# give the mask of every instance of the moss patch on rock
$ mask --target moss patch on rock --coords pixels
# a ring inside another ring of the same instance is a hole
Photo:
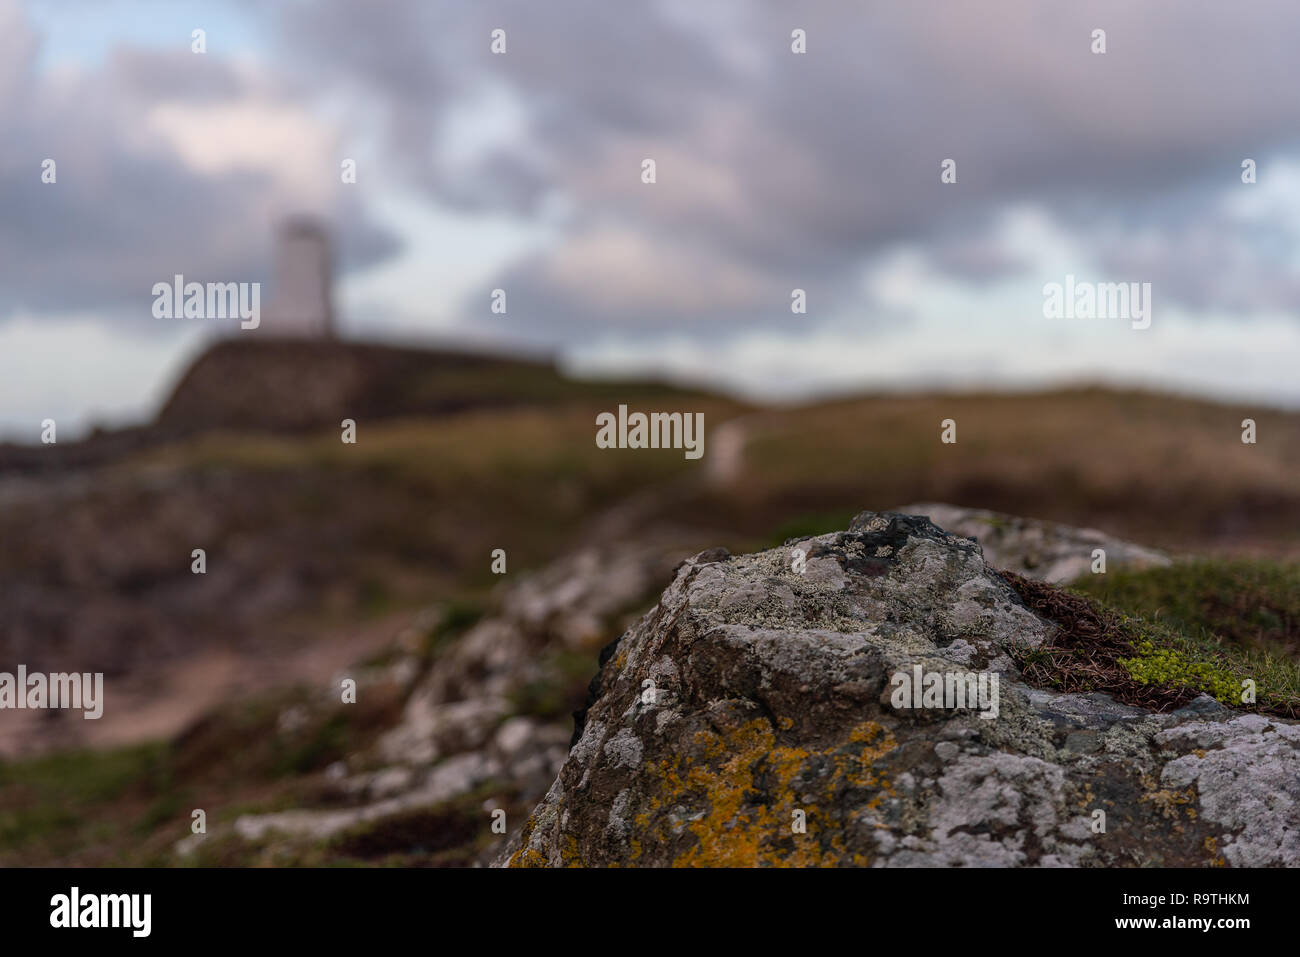
[[[1167,567],[1136,570],[1116,569],[1104,575],[1087,575],[1071,586],[1130,614],[1158,620],[1180,633],[1214,636],[1237,647],[1300,656],[1300,564],[1244,559],[1199,559],[1177,562]]]
[[[1148,637],[1137,641],[1135,657],[1118,659],[1134,680],[1144,685],[1188,688],[1207,693],[1222,703],[1230,706],[1239,703],[1241,687],[1238,679],[1223,663],[1213,660],[1199,660],[1175,648],[1159,646]]]
[[[1155,616],[1141,618],[1076,591],[1027,579],[1009,571],[1000,573],[1030,609],[1059,625],[1051,643],[1019,653],[1018,663],[1030,684],[1073,692],[1104,692],[1124,703],[1162,712],[1175,711],[1203,692],[1235,710],[1300,718],[1300,663],[1284,653],[1245,645],[1198,627],[1175,628]],[[1208,576],[1207,588],[1218,589],[1222,576]],[[1168,568],[1133,574],[1163,576]],[[1187,582],[1189,601],[1195,601],[1195,589]]]

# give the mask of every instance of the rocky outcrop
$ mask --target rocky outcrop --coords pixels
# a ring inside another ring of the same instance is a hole
[[[359,754],[333,767],[330,806],[241,816],[234,822],[233,833],[246,841],[336,839],[351,831],[477,796],[485,827],[493,810],[503,810],[515,826],[544,794],[568,754],[572,709],[578,706],[601,647],[626,624],[631,613],[644,608],[691,547],[689,534],[662,528],[635,541],[586,546],[502,589],[499,606],[438,654],[432,668],[412,679],[400,721],[382,736],[373,752]],[[397,642],[408,649],[426,635],[441,613],[432,609],[429,619],[415,624]],[[456,863],[488,863],[497,851],[493,844],[481,852],[474,837]],[[187,854],[200,843],[187,838],[177,849]]]
[[[955,534],[976,539],[981,545],[986,562],[997,568],[1014,571],[1026,577],[1055,583],[1071,581],[1091,572],[1094,550],[1104,550],[1107,569],[1126,568],[1137,569],[1167,565],[1172,560],[1162,552],[1116,538],[1096,529],[1085,529],[1058,523],[939,503],[924,503],[902,507],[899,512],[927,516],[937,525]]]
[[[1103,693],[1069,694],[1028,686],[1016,662],[1051,639],[1057,626],[1031,611],[987,562],[978,544],[915,515],[862,513],[847,530],[744,556],[705,552],[682,564],[656,606],[606,651],[567,759],[541,802],[497,862],[515,866],[989,865],[993,866],[1300,865],[1300,728],[1289,721],[1231,710],[1204,696],[1166,714],[1118,703]]]

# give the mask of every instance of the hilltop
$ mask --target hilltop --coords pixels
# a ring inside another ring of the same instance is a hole
[[[243,433],[282,434],[338,429],[343,418],[372,422],[408,417],[438,417],[480,410],[547,406],[629,390],[639,394],[670,395],[684,392],[658,383],[608,383],[579,381],[561,375],[550,360],[503,356],[452,348],[434,349],[321,339],[250,337],[218,340],[198,356],[181,377],[151,422],[115,430],[99,430],[82,441],[34,447],[0,442],[0,474],[60,471],[108,465],[129,455],[218,430]]]

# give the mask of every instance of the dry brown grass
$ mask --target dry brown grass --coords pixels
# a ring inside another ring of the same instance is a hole
[[[756,511],[779,524],[806,512],[890,507],[916,500],[942,501],[1095,527],[1156,546],[1226,553],[1300,555],[1300,414],[1143,393],[1083,389],[1027,395],[974,395],[861,398],[772,413],[755,419],[746,453],[747,470],[743,481],[729,493],[742,510]],[[957,420],[957,444],[940,444],[940,422],[948,417]],[[1242,445],[1240,421],[1255,418],[1259,437],[1257,445]]]

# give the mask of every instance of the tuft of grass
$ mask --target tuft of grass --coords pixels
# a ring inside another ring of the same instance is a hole
[[[1263,560],[1220,560],[1201,559],[1137,571],[1119,570],[1103,575],[1088,575],[1071,586],[1132,614],[1155,619],[1183,633],[1204,633],[1248,649],[1300,656],[1300,565]]]
[[[1210,631],[1202,619],[1161,619],[1131,613],[1146,610],[1142,602],[1117,607],[1079,592],[1027,579],[1010,572],[1001,573],[1029,608],[1059,625],[1050,645],[1021,652],[1019,663],[1029,682],[1068,691],[1102,691],[1123,702],[1163,712],[1183,706],[1202,692],[1235,709],[1300,718],[1300,664],[1276,643],[1258,639],[1250,643]],[[1210,572],[1203,577],[1180,577],[1188,607],[1194,607],[1204,593],[1218,594],[1232,574],[1213,561],[1197,564]],[[1242,700],[1252,682],[1256,701]],[[1138,594],[1150,594],[1150,589],[1136,588]]]
[[[144,817],[158,814],[161,806],[173,800],[173,782],[163,745],[154,744],[101,751],[85,750],[0,762],[0,864],[57,860],[88,845],[120,837],[99,812],[104,807],[133,806],[143,800],[152,802]]]

